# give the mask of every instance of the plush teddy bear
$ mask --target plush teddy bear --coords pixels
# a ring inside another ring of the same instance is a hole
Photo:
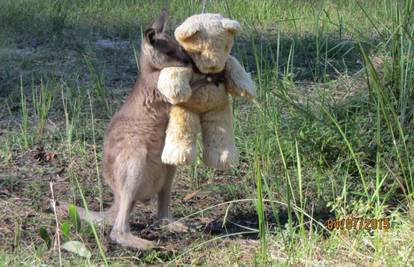
[[[162,161],[167,164],[178,165],[191,163],[194,159],[196,154],[196,138],[198,133],[202,131],[203,149],[203,161],[207,166],[219,169],[224,169],[238,164],[238,152],[235,145],[234,135],[232,125],[232,113],[229,95],[240,96],[250,99],[254,98],[256,93],[255,86],[250,76],[236,59],[230,55],[234,40],[234,36],[240,32],[241,26],[237,21],[228,19],[219,14],[204,13],[187,18],[175,31],[175,37],[178,42],[190,56],[193,62],[192,67],[170,67],[162,70],[158,81],[158,89],[172,105],[169,122],[166,133],[165,145],[162,154]]]

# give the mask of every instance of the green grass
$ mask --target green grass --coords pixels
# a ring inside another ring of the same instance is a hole
[[[414,162],[414,90],[414,1],[378,1],[288,0],[272,1],[205,1],[207,12],[218,12],[241,21],[244,32],[236,41],[233,52],[253,75],[258,88],[257,103],[249,103],[239,99],[233,101],[236,140],[241,153],[240,167],[222,172],[205,168],[199,158],[195,164],[179,170],[173,191],[173,213],[196,230],[180,237],[153,227],[152,206],[137,209],[132,219],[134,233],[160,241],[161,249],[143,253],[123,248],[108,242],[110,227],[90,225],[58,216],[57,221],[47,204],[52,195],[49,182],[53,181],[53,195],[56,201],[66,201],[95,210],[107,208],[111,201],[110,190],[100,181],[103,135],[108,121],[124,100],[135,80],[137,69],[136,58],[142,29],[149,25],[167,2],[172,29],[186,17],[202,10],[202,1],[165,1],[99,0],[95,1],[3,0],[0,11],[0,178],[0,266],[27,266],[56,265],[65,265],[171,265],[314,266],[414,266]],[[328,231],[324,224],[328,218],[356,218],[390,218],[391,228],[386,231]],[[57,228],[60,232],[61,244],[79,240],[91,253],[91,258],[83,258],[53,245]],[[119,47],[104,48],[96,44],[101,39],[113,40]]]

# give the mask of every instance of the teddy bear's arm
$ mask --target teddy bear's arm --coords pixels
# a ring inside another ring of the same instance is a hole
[[[157,86],[158,90],[164,95],[171,104],[176,104],[186,102],[191,96],[192,90],[191,92],[190,82],[192,78],[193,71],[191,67],[168,67],[161,70]]]
[[[252,99],[256,97],[256,88],[254,83],[249,73],[244,69],[236,58],[230,55],[226,62],[225,69],[225,84],[227,92],[231,95],[236,96],[240,96],[244,97],[248,99]]]

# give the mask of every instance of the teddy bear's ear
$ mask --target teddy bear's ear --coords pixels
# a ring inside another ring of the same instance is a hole
[[[239,22],[225,18],[225,19],[222,20],[222,26],[231,33],[236,35],[237,34],[241,32],[241,24],[240,26]]]
[[[198,25],[194,25],[194,24],[189,26],[187,25],[184,27],[183,28],[184,25],[177,27],[174,34],[175,34],[175,37],[178,41],[183,42],[188,39],[190,38],[199,32],[199,28]]]

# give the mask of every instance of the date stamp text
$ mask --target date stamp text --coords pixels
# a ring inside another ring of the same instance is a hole
[[[336,230],[366,230],[370,231],[375,230],[386,230],[390,229],[390,222],[389,218],[376,219],[366,218],[353,218],[335,219],[331,219],[331,218],[325,221],[325,225],[329,231]]]

